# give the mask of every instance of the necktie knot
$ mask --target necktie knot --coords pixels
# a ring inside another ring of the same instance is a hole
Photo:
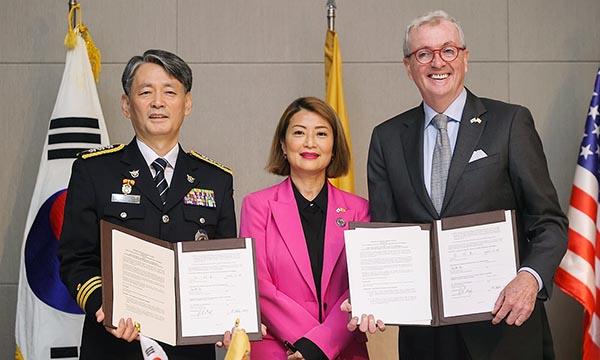
[[[433,123],[437,130],[447,130],[448,118],[446,115],[442,114],[436,114],[433,118]]]
[[[164,158],[156,158],[151,165],[152,165],[153,168],[157,173],[162,172],[166,169],[168,163],[167,162]]]

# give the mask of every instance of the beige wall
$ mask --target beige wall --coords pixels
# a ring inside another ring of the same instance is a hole
[[[103,71],[98,89],[112,142],[128,142],[132,134],[129,123],[121,117],[118,107],[120,73],[128,58],[148,48],[162,48],[175,51],[191,64],[194,71],[194,110],[184,127],[183,144],[231,166],[236,173],[235,184],[238,208],[244,194],[273,183],[277,179],[262,171],[274,126],[285,106],[299,95],[324,95],[322,52],[325,29],[325,0],[258,0],[236,1],[192,0],[81,0],[84,17],[103,56]],[[377,0],[349,1],[339,0],[337,25],[344,59],[346,99],[353,137],[358,193],[366,196],[366,154],[371,130],[374,125],[419,103],[418,93],[404,73],[401,62],[401,43],[404,24],[417,15],[442,6],[462,22],[471,56],[468,85],[476,94],[526,105],[531,109],[544,144],[552,177],[564,209],[567,205],[578,146],[597,68],[600,63],[600,29],[596,22],[600,14],[600,1],[596,0]],[[33,189],[47,125],[61,76],[65,53],[62,44],[66,23],[66,0],[2,0],[0,43],[0,101],[2,130],[0,134],[0,161],[4,168],[0,173],[0,299],[0,357],[9,358],[14,348],[14,320],[20,251],[26,214]],[[577,358],[581,334],[580,307],[557,290],[549,308],[559,359]]]

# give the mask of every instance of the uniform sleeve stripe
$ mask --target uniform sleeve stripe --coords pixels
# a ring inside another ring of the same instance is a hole
[[[84,303],[84,298],[86,298],[95,286],[101,286],[102,284],[101,280],[96,280],[79,293],[77,299],[78,304],[83,308],[82,304]]]
[[[86,304],[89,297],[95,290],[103,286],[102,285],[101,282],[90,289],[88,293],[84,296],[81,306],[82,309],[85,309]]]
[[[82,286],[78,288],[77,296],[76,299],[79,304],[82,297],[82,294],[91,286],[98,282],[101,282],[101,277],[99,276],[94,276],[85,282]]]

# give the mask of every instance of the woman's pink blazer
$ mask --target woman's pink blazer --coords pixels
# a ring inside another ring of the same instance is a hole
[[[343,233],[350,221],[369,221],[368,203],[365,199],[338,189],[328,183],[328,201],[324,242],[323,267],[321,281],[322,324],[318,319],[319,309],[309,256],[297,206],[292,189],[289,177],[281,183],[248,195],[243,200],[240,222],[240,236],[255,238],[257,266],[262,321],[267,327],[267,336],[261,341],[252,343],[251,359],[287,359],[283,340],[293,343],[303,336],[317,345],[331,359],[368,359],[364,335],[349,332],[346,327],[349,318],[348,314],[340,310],[340,305],[348,296],[348,283]]]

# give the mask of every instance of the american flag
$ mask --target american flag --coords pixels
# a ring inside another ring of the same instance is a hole
[[[600,214],[599,199],[600,177],[600,115],[599,111],[600,97],[600,68],[597,74],[593,93],[585,125],[585,129],[580,149],[574,177],[569,210],[568,250],[561,263],[555,277],[555,281],[561,289],[581,303],[584,309],[584,325],[583,356],[584,360],[600,359]]]

